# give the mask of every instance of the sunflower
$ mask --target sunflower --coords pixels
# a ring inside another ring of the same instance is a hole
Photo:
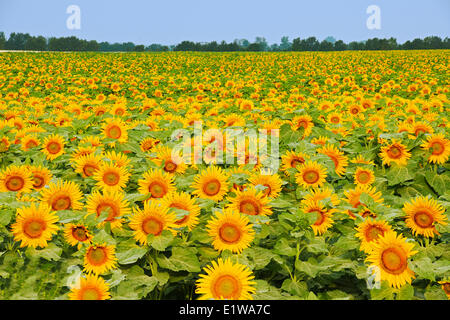
[[[361,243],[360,246],[360,250],[365,251],[363,252],[370,253],[372,250],[372,244],[378,240],[379,236],[383,236],[385,232],[392,231],[392,229],[386,222],[382,220],[376,221],[369,218],[358,225],[356,229],[358,231],[356,237],[360,239]]]
[[[310,200],[315,201],[320,201],[329,200],[333,206],[335,206],[339,205],[340,201],[339,197],[329,188],[327,187],[321,187],[323,188],[316,189],[312,189],[304,196],[304,200],[302,200],[302,202]]]
[[[448,224],[445,220],[448,218],[444,215],[445,209],[435,200],[424,196],[420,196],[404,204],[403,209],[406,215],[406,225],[411,228],[414,235],[422,235],[426,237],[434,237],[434,234],[439,234],[435,227],[437,224],[444,225]]]
[[[335,168],[335,173],[339,176],[343,176],[341,175],[345,173],[345,169],[348,164],[348,159],[344,154],[344,153],[339,150],[334,146],[329,144],[325,146],[318,149],[317,152],[326,155],[333,161]]]
[[[228,250],[234,253],[241,253],[243,249],[248,248],[253,240],[255,233],[252,224],[250,224],[247,216],[242,214],[232,209],[228,208],[223,210],[223,212],[216,213],[216,216],[211,218],[208,222],[206,226],[208,233],[212,238],[214,248],[219,251]]]
[[[443,164],[448,161],[450,154],[450,141],[444,137],[444,134],[441,133],[428,136],[426,140],[421,146],[422,148],[431,152],[431,154],[428,159],[428,162],[432,163]]]
[[[292,151],[288,151],[286,154],[281,157],[281,161],[282,163],[281,170],[286,173],[285,174],[289,175],[288,169],[291,168],[295,168],[300,165],[304,164],[307,158],[308,160],[309,156],[303,153],[296,153]]]
[[[87,249],[84,258],[84,271],[88,273],[102,274],[108,271],[117,267],[117,259],[115,253],[115,245],[99,244],[91,244]]]
[[[254,279],[250,269],[246,266],[238,263],[234,263],[229,259],[223,260],[220,258],[216,261],[212,261],[212,265],[204,267],[205,274],[201,274],[196,283],[196,293],[201,295],[199,299],[203,300],[212,299],[248,300],[252,300],[252,294],[256,293],[255,282],[251,280]]]
[[[442,285],[441,286],[447,296],[448,299],[450,299],[450,279],[448,278],[445,279],[444,280],[437,282]]]
[[[354,175],[354,183],[358,185],[371,185],[375,180],[375,176],[373,171],[372,170],[360,167],[357,167],[357,168]]]
[[[255,174],[249,178],[249,180],[250,184],[254,186],[260,185],[265,187],[266,188],[262,191],[264,195],[269,197],[276,198],[279,194],[281,192],[282,186],[282,181],[278,174],[269,175]]]
[[[166,172],[170,174],[175,174],[173,173],[182,174],[186,171],[186,164],[181,160],[183,160],[180,154],[175,155],[179,159],[173,159],[172,154],[172,149],[167,147],[161,146],[163,147],[158,148],[156,152],[156,158],[153,159],[153,163],[154,162]]]
[[[65,210],[80,210],[83,206],[80,201],[82,199],[83,195],[78,185],[72,181],[64,181],[64,182],[60,180],[56,183],[51,183],[48,188],[42,189],[41,194],[41,201],[46,202],[52,209],[56,211]]]
[[[27,166],[22,166],[10,165],[5,169],[0,172],[0,192],[13,192],[26,193],[30,192],[33,186],[32,174]]]
[[[98,217],[105,212],[109,214],[104,221],[98,225],[101,227],[107,222],[110,222],[112,230],[113,229],[121,226],[123,221],[123,217],[131,212],[128,201],[124,198],[124,194],[118,191],[104,191],[102,195],[99,191],[94,191],[88,198],[86,204],[86,210],[88,214],[94,214]]]
[[[114,151],[108,151],[103,154],[103,158],[104,158],[110,161],[117,167],[128,167],[130,163],[131,160],[123,153]]]
[[[33,188],[36,190],[40,190],[46,186],[50,181],[52,178],[52,174],[50,170],[48,168],[40,166],[27,166],[30,171],[32,175],[33,184]]]
[[[307,137],[308,136],[309,136],[314,126],[314,124],[312,120],[312,117],[308,115],[301,115],[293,118],[290,122],[294,130],[298,130],[301,126],[304,130],[303,136]]]
[[[223,199],[224,195],[228,192],[229,188],[228,181],[227,183],[228,176],[222,168],[215,166],[211,166],[197,174],[194,179],[194,184],[191,186],[195,189],[192,193],[203,199],[210,199],[217,202]]]
[[[302,211],[308,214],[312,213],[316,214],[316,221],[310,226],[313,230],[315,235],[321,235],[332,226],[333,222],[332,218],[333,214],[338,210],[334,209],[328,209],[319,201],[308,200],[302,202]]]
[[[113,119],[108,119],[108,121],[106,121],[102,127],[102,132],[106,139],[107,138],[114,139],[121,143],[127,142],[128,140],[127,126],[126,125],[120,118],[115,118]]]
[[[407,283],[410,283],[414,276],[414,272],[408,268],[408,258],[418,252],[413,250],[414,243],[408,243],[402,235],[398,235],[393,231],[388,231],[378,237],[378,240],[372,244],[372,250],[366,260],[371,263],[371,267],[374,267],[377,272],[377,280],[381,281],[385,280],[393,287],[398,288]]]
[[[363,205],[360,201],[360,196],[364,193],[368,195],[374,202],[378,203],[382,203],[383,199],[381,198],[382,194],[381,192],[377,192],[376,188],[366,185],[357,185],[356,188],[344,191],[344,195],[346,196],[346,200],[353,208],[357,208]]]
[[[406,146],[399,142],[394,139],[390,145],[381,148],[380,156],[383,164],[389,165],[393,162],[400,166],[406,165],[407,161],[411,156],[410,152],[407,151]]]
[[[151,169],[144,174],[142,179],[138,181],[139,186],[138,191],[141,194],[150,194],[150,198],[158,199],[163,197],[167,194],[172,192],[176,190],[173,181],[173,176],[167,173],[160,169]]]
[[[421,133],[430,133],[430,134],[434,132],[433,128],[427,123],[425,122],[414,122],[411,126],[411,131],[417,136]]]
[[[22,150],[27,151],[40,145],[40,141],[37,137],[36,135],[25,135],[21,140],[21,142]]]
[[[307,161],[298,168],[299,172],[295,174],[297,184],[298,184],[306,188],[310,187],[315,188],[322,186],[325,181],[327,174],[326,168],[316,162],[311,161]]]
[[[173,192],[168,194],[161,199],[161,203],[165,206],[169,208],[184,210],[185,212],[184,216],[174,222],[179,227],[187,227],[190,231],[197,225],[199,221],[198,216],[200,213],[200,207],[195,204],[195,198],[191,198],[189,194],[182,192]]]
[[[144,204],[144,209],[136,208],[134,209],[134,213],[130,218],[129,227],[134,230],[133,234],[135,239],[145,246],[148,242],[147,236],[152,233],[155,236],[159,236],[164,230],[168,230],[174,233],[173,228],[178,227],[175,223],[176,217],[174,213],[170,211],[168,207],[162,204],[158,201],[146,201]]]
[[[118,167],[111,163],[103,163],[98,170],[94,172],[93,177],[97,182],[96,186],[106,191],[121,191],[125,188],[131,174],[127,170],[126,168],[122,167]]]
[[[243,191],[235,190],[235,197],[229,197],[228,200],[232,203],[228,206],[238,212],[249,215],[259,215],[264,216],[273,214],[271,208],[269,204],[269,198],[266,197],[263,192],[258,190],[253,187],[250,187]]]
[[[374,165],[374,162],[371,160],[367,160],[360,154],[359,153],[356,157],[349,161],[352,163],[359,164]]]
[[[89,154],[89,155],[82,156],[76,159],[74,163],[75,168],[75,172],[82,174],[83,177],[87,177],[92,176],[98,170],[99,170],[101,163],[101,157],[97,155],[93,154]]]
[[[4,152],[8,151],[10,144],[9,139],[7,137],[3,136],[4,137],[0,137],[0,152]]]
[[[147,152],[152,151],[152,149],[160,143],[160,140],[153,138],[149,137],[142,140],[140,144],[140,148],[142,152]]]
[[[56,224],[58,217],[47,204],[43,203],[36,204],[32,202],[30,207],[22,207],[17,209],[16,221],[12,226],[12,231],[15,241],[21,241],[20,247],[29,246],[34,248],[39,247],[46,247],[48,241],[50,241],[53,235],[57,233],[58,227]]]
[[[68,294],[69,300],[105,300],[111,298],[109,291],[109,286],[104,279],[93,274],[87,274],[85,278],[80,276],[79,282],[75,287],[71,288],[71,290]]]
[[[90,243],[90,242],[93,237],[93,235],[91,234],[86,226],[82,224],[80,224],[66,223],[64,229],[64,237],[67,242],[72,246],[78,246],[78,249],[80,249],[83,243]]]
[[[64,153],[64,146],[65,144],[64,139],[61,135],[54,134],[44,139],[42,152],[46,155],[47,160],[51,160],[50,161],[55,159]]]

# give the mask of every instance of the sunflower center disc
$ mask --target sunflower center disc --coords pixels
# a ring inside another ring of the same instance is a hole
[[[205,193],[209,196],[213,196],[219,193],[221,185],[219,181],[217,179],[213,179],[206,184],[203,189],[204,193]]]
[[[87,236],[86,231],[83,227],[77,227],[72,230],[72,234],[75,239],[82,242],[87,240]]]
[[[259,213],[259,207],[257,204],[250,200],[245,200],[240,203],[240,212],[245,214],[252,215],[258,215]]]
[[[405,269],[407,264],[406,261],[406,256],[396,248],[389,248],[385,250],[384,250],[381,257],[383,267],[386,270],[390,273],[396,274],[400,274]]]
[[[151,218],[150,218],[146,220],[145,220],[142,225],[142,228],[146,234],[152,234],[156,236],[160,234],[162,232],[163,226],[161,222],[155,219]]]
[[[62,197],[57,198],[55,202],[54,200],[52,204],[52,209],[56,211],[63,210],[65,210],[69,208],[71,203],[70,200],[70,198],[66,196],[62,196]]]
[[[444,148],[442,144],[439,142],[433,142],[431,146],[432,150],[432,154],[435,155],[439,155],[443,153],[444,152]]]
[[[99,247],[100,248],[95,248],[90,250],[89,255],[89,261],[94,265],[101,265],[106,261],[107,257],[105,252],[104,249]]]
[[[152,198],[162,198],[166,193],[166,191],[163,185],[157,182],[152,182],[149,187],[149,191],[151,194]]]
[[[6,182],[6,188],[10,191],[17,191],[23,188],[23,187],[25,183],[24,178],[16,176],[18,177],[10,177]]]
[[[115,139],[117,139],[121,137],[121,129],[117,126],[113,126],[109,129],[108,133],[109,131],[109,137]]]
[[[419,226],[422,228],[427,228],[431,227],[434,221],[433,217],[428,213],[423,211],[418,211],[414,216],[414,220],[418,226]]]
[[[112,186],[116,185],[119,181],[119,177],[117,173],[110,172],[105,174],[103,179],[104,183],[110,186]]]
[[[214,287],[215,287],[215,292],[217,297],[230,298],[234,297],[238,291],[239,289],[239,285],[237,280],[233,277],[229,275],[224,275],[217,279],[217,280]]]
[[[61,146],[56,142],[52,142],[48,144],[47,149],[49,153],[53,154],[57,154],[61,150]]]
[[[308,171],[304,173],[303,178],[305,182],[309,184],[313,184],[317,182],[319,179],[319,174],[317,172],[313,171]]]
[[[83,290],[82,296],[82,300],[99,300],[100,298],[100,296],[97,290],[93,288],[87,288]]]
[[[229,224],[224,224],[219,230],[219,235],[221,239],[225,242],[230,243],[235,243],[239,240],[241,235],[239,230],[236,226]]]
[[[31,222],[27,222],[24,227],[24,233],[31,238],[36,238],[40,237],[44,229],[44,225],[39,221],[29,221]]]

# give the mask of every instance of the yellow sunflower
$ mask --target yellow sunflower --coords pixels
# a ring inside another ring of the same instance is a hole
[[[175,173],[179,174],[183,174],[187,167],[182,158],[181,159],[181,154],[176,155],[178,159],[172,159],[172,149],[167,147],[161,146],[163,147],[158,148],[156,152],[156,158],[152,159],[153,162],[160,167],[166,172],[170,174],[174,174]]]
[[[432,163],[443,164],[448,161],[450,154],[450,141],[444,137],[444,134],[441,133],[428,136],[426,140],[421,146],[422,148],[431,152],[431,154],[428,159],[428,162]]]
[[[101,158],[99,155],[91,154],[87,154],[89,155],[82,156],[76,159],[74,163],[75,171],[76,172],[82,174],[83,177],[87,177],[91,176],[100,168],[101,162]]]
[[[102,274],[108,271],[117,267],[117,259],[115,255],[115,245],[97,244],[91,244],[87,249],[84,258],[84,271],[88,273]]]
[[[60,180],[56,183],[51,183],[48,188],[41,189],[41,200],[49,205],[52,209],[56,211],[65,210],[78,210],[82,209],[83,205],[80,201],[82,199],[83,195],[78,185],[72,181],[64,181],[64,182]]]
[[[127,142],[128,141],[128,137],[127,126],[120,118],[116,118],[112,119],[108,119],[104,124],[102,127],[102,131],[103,135],[107,138],[114,139],[121,143]]]
[[[378,240],[372,244],[372,250],[366,259],[376,271],[376,276],[377,280],[382,281],[386,280],[392,287],[398,288],[407,283],[411,283],[411,281],[414,277],[414,272],[408,268],[408,258],[418,252],[413,250],[414,243],[406,242],[406,239],[392,231],[388,231],[378,237]]]
[[[37,137],[36,135],[25,135],[21,140],[21,144],[22,150],[27,151],[40,145],[40,141]]]
[[[123,217],[131,212],[128,201],[125,199],[125,195],[118,191],[105,191],[101,194],[99,191],[94,191],[87,199],[86,206],[86,210],[88,214],[94,214],[98,217],[103,213],[107,213],[108,215],[106,219],[101,223],[100,222],[99,227],[102,227],[106,222],[110,222],[112,230],[113,229],[121,226],[123,221]]]
[[[250,184],[254,186],[260,185],[265,187],[266,188],[262,191],[264,195],[269,197],[276,198],[279,194],[281,192],[282,186],[282,181],[278,174],[269,175],[257,174],[253,174],[249,179]]]
[[[360,201],[360,197],[362,193],[364,193],[368,195],[374,202],[378,203],[382,203],[383,199],[381,198],[382,194],[381,192],[377,192],[376,188],[366,185],[357,185],[356,188],[344,191],[345,199],[353,208],[357,208],[363,205]]]
[[[298,168],[299,172],[295,174],[297,184],[298,184],[306,188],[310,187],[315,188],[322,186],[327,176],[327,171],[325,167],[316,162],[311,161],[307,161]]]
[[[177,190],[173,182],[173,176],[167,173],[160,169],[151,169],[145,173],[144,172],[143,178],[138,181],[139,186],[138,191],[141,194],[150,194],[150,198],[158,199],[163,197],[167,194]]]
[[[447,296],[448,299],[450,299],[450,279],[448,278],[445,279],[444,280],[437,282],[442,285],[441,286]]]
[[[326,155],[333,161],[335,168],[335,173],[340,176],[345,173],[346,166],[348,165],[348,160],[347,156],[343,155],[345,154],[339,150],[334,146],[329,144],[325,146],[318,149],[317,152]]]
[[[93,274],[89,274],[85,277],[80,277],[79,281],[75,287],[70,289],[72,290],[68,294],[69,300],[105,300],[110,298],[109,290],[109,286],[104,279]]]
[[[370,169],[365,168],[361,167],[357,167],[357,168],[354,175],[354,183],[357,185],[370,185],[375,181],[375,177],[374,172]]]
[[[303,153],[297,153],[292,151],[288,151],[286,154],[281,157],[281,169],[285,174],[289,175],[288,169],[291,168],[295,168],[305,163],[306,159],[310,158],[309,157],[309,156]]]
[[[32,175],[33,184],[33,188],[36,190],[40,190],[45,187],[49,183],[52,178],[52,174],[50,170],[48,168],[40,166],[30,166],[28,167]]]
[[[339,205],[340,201],[339,197],[328,187],[324,187],[316,189],[312,189],[304,196],[304,200],[302,200],[302,202],[310,200],[315,201],[320,201],[329,200],[333,206],[335,206]]]
[[[303,135],[306,137],[310,135],[313,127],[314,127],[314,122],[312,121],[312,117],[308,115],[301,115],[299,116],[295,116],[291,121],[291,126],[292,124],[294,130],[298,130],[301,126],[304,130],[304,131]]]
[[[252,224],[249,223],[248,217],[230,208],[225,208],[222,212],[216,213],[216,216],[211,218],[208,222],[206,226],[208,233],[212,238],[214,248],[219,251],[228,250],[232,251],[234,253],[241,253],[243,249],[248,248],[253,240],[255,233]]]
[[[378,240],[379,236],[383,236],[385,232],[392,231],[392,228],[385,221],[381,220],[376,221],[369,218],[358,225],[356,229],[358,231],[356,236],[361,242],[360,246],[360,250],[365,251],[363,252],[370,253],[372,250],[372,244]]]
[[[86,226],[82,224],[80,224],[66,223],[64,229],[64,237],[67,242],[68,243],[72,246],[77,246],[79,250],[80,249],[83,243],[90,243],[90,242],[93,237],[93,235],[91,234]]]
[[[174,233],[173,227],[174,228],[178,227],[175,223],[176,217],[174,213],[170,211],[165,205],[163,205],[158,201],[146,201],[144,204],[144,209],[136,208],[134,209],[134,213],[130,218],[129,227],[134,230],[133,234],[135,239],[145,246],[148,242],[147,236],[152,233],[155,236],[159,236],[164,230],[168,230]]]
[[[0,172],[0,192],[13,192],[26,193],[30,192],[33,186],[32,174],[30,170],[25,166],[21,166],[11,165],[6,168]]]
[[[216,261],[212,261],[212,265],[204,267],[205,274],[201,274],[196,283],[196,293],[201,295],[199,299],[201,300],[214,299],[245,300],[251,300],[253,295],[256,291],[254,279],[250,269],[246,266],[238,263],[234,263],[229,259],[223,260],[220,258]]]
[[[200,172],[194,179],[194,184],[191,186],[195,189],[192,193],[203,199],[210,199],[217,202],[223,199],[224,195],[228,192],[229,188],[228,181],[227,183],[228,175],[219,167],[215,166],[211,166],[206,169]]]
[[[243,191],[235,190],[235,197],[228,197],[228,199],[231,203],[229,205],[230,208],[241,213],[249,215],[260,215],[264,216],[272,214],[272,210],[269,204],[269,199],[264,194],[253,187],[250,187]]]
[[[187,227],[190,231],[198,224],[199,220],[200,208],[195,202],[195,198],[191,198],[189,194],[182,192],[173,192],[168,194],[161,199],[162,204],[170,209],[171,208],[183,210],[185,211],[185,215],[175,221],[175,224],[179,227]]]
[[[338,210],[334,209],[328,209],[319,201],[308,200],[302,202],[302,208],[303,212],[308,214],[313,213],[316,215],[316,221],[310,226],[313,230],[315,235],[321,235],[332,226],[333,222],[332,215]]]
[[[407,161],[411,156],[410,152],[407,151],[406,146],[399,142],[394,139],[390,145],[385,146],[381,148],[380,156],[383,164],[389,165],[393,162],[401,166],[406,165]]]
[[[43,143],[43,147],[42,151],[46,156],[47,160],[51,160],[50,161],[55,159],[64,153],[64,146],[65,144],[64,139],[61,135],[53,134],[45,139]]]
[[[142,152],[147,152],[152,151],[152,149],[160,143],[160,140],[153,138],[149,137],[142,140],[140,144],[140,148]]]
[[[118,167],[112,163],[103,163],[98,170],[94,172],[93,177],[97,182],[95,185],[105,191],[121,191],[125,188],[131,174],[128,172],[126,168],[122,167]]]
[[[445,220],[448,218],[444,215],[445,209],[435,200],[424,196],[420,196],[404,204],[403,209],[406,215],[406,225],[411,228],[414,235],[422,235],[426,237],[434,237],[434,234],[439,234],[435,227],[437,224],[444,225],[448,224]]]
[[[16,221],[12,226],[12,231],[15,241],[21,241],[20,247],[30,246],[34,248],[39,247],[46,247],[48,241],[50,241],[53,235],[57,233],[58,227],[56,224],[58,217],[46,203],[39,203],[37,206],[33,201],[29,207],[22,207],[17,209]]]
[[[103,158],[104,158],[109,161],[110,161],[117,167],[128,167],[130,163],[131,160],[123,153],[114,151],[109,151],[104,153]]]

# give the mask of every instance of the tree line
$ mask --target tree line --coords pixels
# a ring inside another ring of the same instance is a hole
[[[92,40],[91,41],[80,39],[74,36],[66,37],[54,37],[46,38],[42,36],[32,36],[27,33],[11,33],[8,39],[3,32],[0,32],[0,50],[67,51],[93,51],[112,52],[116,51],[135,52],[151,51],[155,52],[162,51],[207,51],[218,52],[241,51],[333,51],[356,50],[406,50],[429,49],[450,49],[450,40],[447,36],[444,40],[437,36],[430,36],[423,39],[418,38],[399,44],[395,38],[384,39],[374,38],[359,42],[353,41],[349,43],[330,37],[320,41],[315,37],[309,37],[304,39],[296,38],[290,41],[288,37],[282,37],[280,43],[268,44],[265,38],[261,37],[257,37],[253,43],[245,39],[237,39],[232,42],[223,41],[219,43],[215,41],[205,43],[201,42],[183,41],[176,45],[171,45],[153,44],[146,46],[141,44],[137,45],[132,42],[119,43],[99,42]]]

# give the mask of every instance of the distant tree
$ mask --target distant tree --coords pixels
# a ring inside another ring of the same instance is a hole
[[[97,41],[93,40],[87,42],[85,47],[85,51],[99,51],[100,46],[99,45]]]
[[[43,51],[47,50],[47,41],[43,36],[40,36],[36,37],[31,37],[28,39],[27,40],[24,47],[24,50]]]
[[[139,52],[143,52],[145,50],[145,46],[143,45],[137,45],[134,47],[134,51]]]
[[[334,44],[334,50],[337,51],[342,51],[347,50],[347,45],[341,40],[337,40]]]
[[[270,47],[269,46],[265,38],[263,37],[256,37],[255,42],[257,45],[258,43],[261,49],[260,51],[268,51],[266,50]]]
[[[418,38],[414,39],[411,43],[412,49],[416,50],[421,49],[425,49],[425,44],[423,40]]]
[[[334,46],[332,45],[334,44],[326,40],[322,40],[324,41],[320,42],[319,46],[319,50],[322,51],[332,51]]]
[[[444,47],[444,45],[441,38],[436,36],[428,36],[430,37],[425,37],[423,41],[424,41],[424,44],[427,49],[443,49]]]
[[[334,37],[330,36],[327,37],[323,40],[329,42],[333,44],[337,41],[336,40]]]
[[[6,38],[4,32],[0,32],[0,50],[4,49],[6,41]]]
[[[263,47],[260,43],[254,42],[256,43],[251,43],[247,48],[246,50],[249,51],[263,51]]]
[[[26,34],[20,33],[13,33],[15,32],[11,33],[9,38],[6,42],[5,47],[5,49],[12,50],[25,50],[25,44],[27,41],[31,36],[27,33]]]
[[[289,38],[287,36],[283,36],[281,39],[281,44],[280,42],[279,49],[282,51],[286,51],[290,50],[292,45],[289,41]]]
[[[168,46],[164,46],[160,44],[151,44],[150,46],[146,47],[145,51],[168,51],[169,49],[169,47]]]
[[[450,38],[446,37],[443,42],[443,49],[450,49]]]
[[[348,48],[350,50],[363,50],[365,49],[365,45],[364,42],[359,42],[353,41],[349,43]]]

